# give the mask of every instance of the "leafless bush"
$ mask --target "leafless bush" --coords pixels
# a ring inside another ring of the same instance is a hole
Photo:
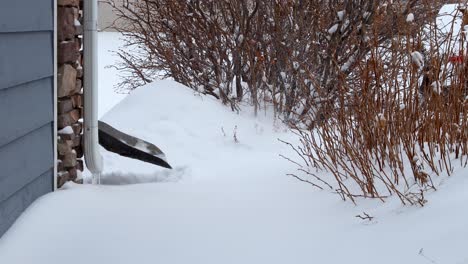
[[[426,203],[424,192],[435,187],[433,183],[433,176],[443,174],[450,175],[454,168],[454,161],[460,162],[461,167],[468,164],[468,112],[466,71],[468,70],[466,58],[452,54],[465,54],[466,38],[463,34],[457,34],[455,21],[461,21],[462,11],[456,11],[443,30],[436,19],[429,21],[423,29],[413,32],[411,19],[405,20],[399,26],[401,33],[392,37],[387,45],[376,45],[371,47],[364,60],[356,62],[356,70],[340,84],[337,99],[332,101],[328,107],[333,110],[323,122],[318,122],[313,130],[296,129],[302,139],[302,146],[295,148],[305,159],[301,171],[317,178],[311,168],[327,171],[333,176],[329,178],[321,177],[317,185],[333,189],[344,199],[355,201],[356,196],[383,199],[393,194],[397,195],[404,204],[417,204],[422,206]],[[379,36],[369,36],[369,42],[376,42]],[[309,113],[308,120],[316,120],[315,116]]]
[[[385,1],[357,0],[353,1],[245,0],[232,1],[228,0],[211,1],[191,0],[135,0],[122,5],[112,0],[119,18],[118,29],[126,36],[127,46],[132,52],[121,50],[119,54],[123,61],[120,68],[128,73],[120,87],[132,89],[152,81],[156,76],[171,77],[195,90],[215,96],[235,108],[237,103],[247,97],[258,110],[262,102],[271,102],[287,121],[296,121],[311,111],[323,119],[330,110],[329,105],[336,100],[343,82],[349,83],[348,77],[353,73],[360,62],[369,54],[371,47],[381,45],[402,32],[400,25],[411,9],[417,17],[412,28],[417,29],[433,16],[424,5],[437,6],[433,0]],[[368,36],[374,36],[371,43]]]
[[[442,32],[436,24],[436,15],[445,0],[353,0],[349,1],[295,0],[221,0],[213,1],[191,0],[136,0],[124,5],[115,5],[119,18],[119,29],[126,37],[126,49],[118,53],[124,63],[118,67],[128,73],[121,86],[125,89],[132,89],[152,81],[159,76],[172,78],[199,92],[216,97],[233,109],[238,109],[238,102],[248,100],[257,110],[270,103],[280,118],[292,126],[301,138],[302,145],[295,148],[301,159],[300,171],[311,176],[311,180],[295,176],[316,186],[333,189],[345,199],[355,201],[356,197],[383,198],[395,193],[406,204],[424,204],[423,189],[434,188],[431,176],[452,172],[452,157],[457,157],[465,166],[468,149],[467,142],[466,70],[464,57],[455,65],[449,63],[449,57],[455,52],[465,53],[463,44],[456,52],[454,31]],[[329,171],[334,177],[330,179],[312,173],[313,168]]]

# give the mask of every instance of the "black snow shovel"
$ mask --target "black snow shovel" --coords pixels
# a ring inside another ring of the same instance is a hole
[[[173,169],[166,160],[165,154],[156,146],[148,142],[121,132],[103,121],[98,121],[99,139],[99,144],[107,150],[128,158],[136,159],[166,168]]]

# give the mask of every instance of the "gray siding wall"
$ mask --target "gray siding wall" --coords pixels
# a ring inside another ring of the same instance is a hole
[[[53,190],[54,139],[53,122],[53,87],[54,61],[53,57],[54,45],[53,32],[54,11],[53,0],[9,0],[0,2],[0,236],[6,231],[23,211],[35,200],[40,196]]]

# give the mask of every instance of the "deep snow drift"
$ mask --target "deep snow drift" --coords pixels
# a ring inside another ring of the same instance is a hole
[[[281,158],[279,154],[293,157],[293,152],[276,138],[294,142],[295,136],[267,115],[254,118],[248,108],[237,115],[210,97],[200,95],[173,81],[160,81],[136,90],[104,116],[103,120],[123,131],[154,143],[164,151],[174,170],[168,170],[121,157],[104,151],[105,169],[102,186],[68,184],[65,189],[45,196],[32,205],[0,241],[0,263],[97,263],[269,263],[413,263],[441,263],[468,264],[468,192],[467,170],[457,170],[452,177],[444,180],[438,191],[427,195],[429,202],[425,208],[401,206],[396,198],[384,204],[377,201],[361,200],[358,206],[340,200],[338,196],[317,190],[286,175],[296,169],[295,165]],[[365,212],[375,218],[371,221],[362,220],[354,216]],[[131,183],[146,183],[117,186]]]

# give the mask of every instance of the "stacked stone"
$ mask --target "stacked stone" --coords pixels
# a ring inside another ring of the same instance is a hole
[[[58,188],[68,181],[82,182],[81,175],[81,171],[83,171],[83,161],[82,132],[83,94],[82,41],[83,29],[81,25],[82,17],[82,0],[58,0],[57,35],[58,55],[57,53],[58,72],[57,76],[58,80],[57,91],[58,100],[57,113],[58,138],[57,147],[58,155],[57,174]]]

